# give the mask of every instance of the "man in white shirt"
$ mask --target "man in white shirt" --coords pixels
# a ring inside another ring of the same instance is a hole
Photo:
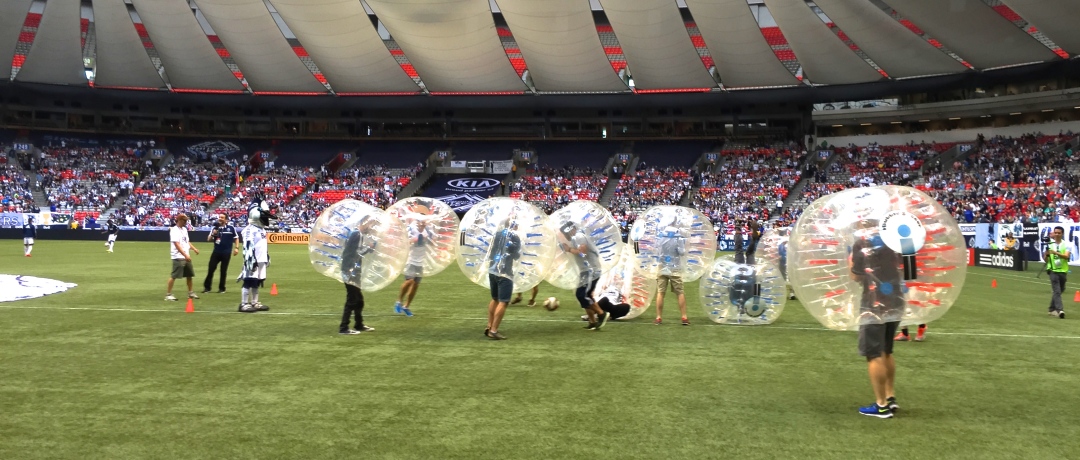
[[[394,309],[396,314],[403,314],[409,317],[414,316],[409,307],[415,295],[422,278],[425,256],[432,237],[431,232],[427,227],[426,221],[420,218],[408,226],[408,233],[410,248],[404,272],[405,280],[401,287]]]
[[[190,243],[187,229],[188,217],[182,213],[175,216],[175,226],[170,228],[170,236],[172,267],[171,275],[167,284],[167,290],[166,301],[177,301],[172,292],[175,279],[180,278],[186,278],[189,299],[198,299],[193,290],[193,281],[194,273],[192,261],[190,255],[190,250],[199,255],[199,250]]]

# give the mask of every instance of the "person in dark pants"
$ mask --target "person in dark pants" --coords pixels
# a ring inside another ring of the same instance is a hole
[[[218,293],[226,293],[225,284],[229,264],[231,256],[239,254],[239,244],[236,229],[228,223],[224,213],[219,218],[207,241],[214,241],[214,247],[209,262],[209,266],[205,280],[203,293],[210,293],[216,268],[220,262],[221,272]]]
[[[374,238],[368,234],[377,222],[368,216],[364,216],[361,220],[356,229],[350,232],[343,248],[341,260],[342,280],[345,284],[346,298],[338,334],[347,335],[355,335],[376,330],[364,324],[362,314],[364,303],[363,293],[359,287],[362,283],[362,265],[364,256],[372,252],[377,244]],[[350,315],[355,317],[355,328],[349,329]]]
[[[749,241],[745,253],[745,263],[753,266],[756,262],[756,251],[758,243],[760,240],[762,235],[760,230],[760,226],[756,220],[751,220],[749,223]]]
[[[1069,243],[1063,242],[1064,230],[1063,226],[1056,226],[1051,233],[1052,242],[1048,243],[1044,252],[1044,258],[1046,262],[1046,269],[1052,286],[1052,297],[1048,312],[1050,316],[1056,316],[1061,319],[1065,318],[1061,296],[1065,289],[1071,254]]]
[[[736,220],[734,231],[733,241],[735,253],[734,257],[737,264],[745,264],[746,262],[743,236],[742,229],[742,223]]]

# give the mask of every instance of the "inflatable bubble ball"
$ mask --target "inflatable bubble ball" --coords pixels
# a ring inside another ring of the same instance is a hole
[[[701,278],[699,289],[701,302],[705,312],[712,321],[722,324],[757,325],[771,324],[779,318],[785,305],[785,284],[779,269],[775,265],[759,259],[754,265],[736,263],[733,256],[725,256],[717,259],[707,274]]]
[[[453,209],[445,203],[434,198],[410,197],[395,203],[386,210],[406,226],[410,247],[410,254],[405,267],[405,275],[425,277],[434,276],[442,271],[456,260],[455,242],[458,235],[459,220]]]
[[[377,291],[394,281],[401,272],[405,264],[409,249],[406,227],[392,214],[363,202],[347,199],[327,207],[319,216],[312,228],[309,240],[309,258],[316,271],[324,275],[367,291]]]
[[[493,197],[477,203],[463,216],[459,229],[456,248],[458,265],[467,278],[480,286],[489,287],[489,275],[508,277],[512,280],[515,291],[519,292],[531,289],[547,277],[556,248],[556,240],[548,225],[548,216],[536,206],[521,200],[503,197]]]
[[[945,208],[929,196],[914,188],[898,186],[881,186],[846,190],[820,198],[808,206],[792,230],[788,244],[788,279],[807,311],[826,327],[837,330],[855,330],[861,325],[900,321],[903,326],[927,323],[943,316],[960,294],[966,274],[967,258],[966,245],[956,222]]]
[[[602,297],[617,293],[616,297],[621,297],[622,301],[630,305],[629,313],[619,319],[627,320],[639,317],[647,310],[656,294],[657,288],[657,279],[646,277],[636,271],[637,260],[631,250],[624,250],[618,263],[610,270],[604,273],[593,293],[593,298],[598,300]]]
[[[608,210],[596,202],[579,200],[557,210],[549,216],[549,224],[558,244],[551,269],[546,281],[556,287],[571,290],[587,285],[616,266],[623,251],[620,227]]]
[[[637,257],[636,270],[644,276],[654,278],[660,275],[681,276],[684,282],[691,282],[700,278],[711,266],[715,257],[717,242],[717,237],[710,220],[698,210],[680,206],[654,206],[639,216],[631,231],[631,237],[634,241],[633,249]]]
[[[758,251],[760,258],[778,268],[785,281],[787,280],[787,254],[790,231],[790,227],[769,228],[764,232],[759,242],[759,247]]]

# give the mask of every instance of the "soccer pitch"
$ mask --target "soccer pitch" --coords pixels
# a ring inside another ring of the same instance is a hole
[[[488,293],[465,279],[455,265],[421,283],[410,318],[391,314],[398,283],[383,291],[366,294],[365,322],[378,330],[351,337],[336,334],[345,292],[341,284],[313,272],[304,246],[270,246],[272,261],[261,297],[270,313],[236,314],[240,284],[228,282],[229,294],[202,294],[192,314],[185,314],[182,281],[174,291],[180,302],[163,302],[169,268],[168,243],[118,242],[112,255],[100,243],[39,240],[31,258],[23,258],[21,240],[0,242],[0,273],[38,276],[79,284],[72,290],[42,298],[0,304],[0,459],[73,458],[85,459],[476,458],[1022,458],[1080,458],[1080,393],[1080,307],[1071,300],[1080,283],[1073,279],[1065,302],[1068,321],[1046,316],[1050,285],[1034,273],[971,268],[959,303],[930,327],[925,343],[897,343],[897,390],[902,411],[891,421],[859,416],[856,408],[873,400],[864,360],[856,352],[856,334],[825,330],[794,300],[775,324],[761,327],[719,326],[708,320],[699,303],[697,282],[686,285],[691,326],[681,327],[673,297],[666,302],[664,326],[653,326],[654,309],[629,322],[612,321],[600,332],[586,331],[571,293],[542,284],[538,301],[556,295],[563,303],[557,312],[512,305],[500,330],[510,340],[492,341],[482,336]],[[195,259],[196,291],[200,291],[211,245],[204,243]],[[281,295],[270,297],[268,283],[276,283]],[[239,273],[239,259],[234,257],[230,277]]]

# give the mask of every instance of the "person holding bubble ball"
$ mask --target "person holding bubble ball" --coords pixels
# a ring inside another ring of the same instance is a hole
[[[507,305],[511,299],[513,291],[514,262],[521,258],[522,246],[521,239],[516,232],[518,226],[513,214],[496,233],[491,244],[492,249],[489,268],[489,282],[491,294],[491,299],[488,306],[488,322],[485,331],[485,336],[493,340],[503,340],[507,338],[498,332]]]
[[[374,250],[376,243],[369,233],[377,221],[369,216],[364,216],[357,225],[356,229],[350,232],[342,249],[341,264],[342,276],[341,281],[345,284],[346,296],[342,318],[339,328],[339,334],[346,335],[354,335],[374,331],[374,327],[366,326],[363,321],[362,312],[364,305],[363,293],[360,288],[363,258]],[[350,316],[355,316],[355,328],[349,329]]]
[[[880,418],[891,418],[899,408],[895,395],[895,362],[892,355],[894,339],[904,307],[900,266],[902,262],[900,255],[882,242],[878,230],[878,219],[863,219],[856,224],[856,239],[851,250],[851,278],[863,285],[860,307],[859,353],[867,359],[869,377],[875,396],[875,403],[859,409],[860,414]]]

